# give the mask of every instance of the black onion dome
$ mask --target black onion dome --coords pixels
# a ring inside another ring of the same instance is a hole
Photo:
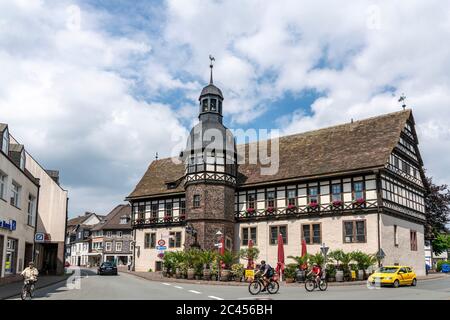
[[[215,95],[219,96],[222,100],[224,99],[222,93],[220,89],[213,84],[210,84],[203,88],[203,89],[201,92],[200,99],[202,96],[209,95]]]

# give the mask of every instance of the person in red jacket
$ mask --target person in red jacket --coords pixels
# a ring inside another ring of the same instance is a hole
[[[317,283],[318,285],[319,283],[321,278],[322,272],[321,268],[318,264],[314,264],[312,269],[311,270],[308,274],[308,276],[312,274],[314,276]]]

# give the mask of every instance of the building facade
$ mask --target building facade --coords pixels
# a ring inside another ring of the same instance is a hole
[[[162,255],[155,245],[160,238],[169,243],[167,250],[178,250],[196,246],[206,249],[213,249],[223,236],[227,249],[236,251],[247,246],[250,238],[260,251],[260,258],[275,266],[277,257],[277,236],[282,233],[286,256],[300,254],[301,240],[305,239],[310,253],[319,252],[320,245],[324,243],[332,250],[341,249],[345,251],[361,250],[367,253],[385,252],[384,264],[408,264],[420,275],[425,274],[424,261],[424,228],[425,218],[424,197],[425,191],[423,165],[419,150],[414,120],[411,109],[314,131],[235,146],[233,136],[222,123],[223,94],[212,82],[212,75],[210,84],[203,89],[199,98],[199,123],[192,130],[185,149],[178,158],[167,158],[153,161],[133,191],[127,198],[132,207],[132,224],[135,231],[136,247],[135,270],[159,269]],[[254,162],[252,150],[258,150],[263,142],[269,146],[276,146],[277,167],[274,173],[266,174],[267,160],[259,156]],[[186,225],[197,231],[195,236],[185,231]]]
[[[105,219],[92,228],[91,244],[92,252],[99,254],[99,259],[98,263],[106,261],[110,261],[115,263],[119,266],[125,266],[132,262],[133,254],[133,234],[131,224],[131,205],[117,205],[105,218]]]
[[[0,283],[16,279],[28,262],[33,261],[34,249],[34,237],[36,225],[37,211],[37,200],[39,196],[39,181],[33,177],[26,168],[25,149],[23,145],[13,143],[9,131],[8,125],[4,124],[0,124],[0,239]]]
[[[94,263],[98,256],[97,252],[92,252],[91,247],[91,229],[96,225],[101,222],[104,217],[87,211],[84,215],[68,220],[67,224],[66,239],[66,261],[72,266],[87,266],[91,263]]]

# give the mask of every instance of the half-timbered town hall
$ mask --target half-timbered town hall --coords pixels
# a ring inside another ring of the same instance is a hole
[[[233,134],[222,124],[224,100],[221,90],[213,84],[212,75],[210,82],[202,91],[199,98],[199,122],[191,131],[185,149],[178,158],[159,159],[152,161],[146,172],[127,199],[132,204],[132,222],[135,233],[135,267],[137,271],[159,270],[162,264],[160,243],[169,250],[180,250],[194,246],[212,250],[223,236],[226,249],[237,251],[247,246],[251,238],[260,251],[260,258],[276,266],[277,254],[277,237],[281,232],[285,245],[285,255],[300,255],[301,239],[305,238],[309,253],[317,253],[324,242],[331,250],[341,249],[347,251],[360,250],[368,253],[385,252],[384,264],[412,265],[418,275],[424,275],[424,175],[412,110],[406,110],[309,132],[279,137],[279,160],[277,174],[262,174],[263,163],[250,161],[249,151],[255,142],[235,146]],[[214,132],[220,139],[210,139],[210,132]],[[196,232],[186,232],[187,226]],[[243,159],[238,159],[238,155],[245,155]]]

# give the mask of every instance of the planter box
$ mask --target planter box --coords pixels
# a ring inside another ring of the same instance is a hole
[[[287,278],[285,279],[286,283],[294,283],[294,278]]]

